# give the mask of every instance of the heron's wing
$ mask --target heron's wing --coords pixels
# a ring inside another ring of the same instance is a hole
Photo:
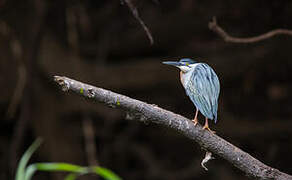
[[[219,80],[216,74],[212,68],[206,64],[201,63],[194,67],[190,80],[187,85],[186,88],[186,92],[187,94],[195,105],[206,118],[212,119],[217,120],[218,99],[220,90],[220,85]]]

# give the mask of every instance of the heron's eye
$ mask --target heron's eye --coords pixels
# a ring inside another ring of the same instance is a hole
[[[189,68],[191,68],[189,63],[187,62],[184,64]]]

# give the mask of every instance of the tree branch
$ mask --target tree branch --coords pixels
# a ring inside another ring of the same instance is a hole
[[[217,24],[216,17],[213,17],[212,21],[210,22],[209,23],[209,29],[215,32],[216,33],[227,42],[238,43],[253,43],[268,39],[269,38],[270,38],[277,35],[288,35],[292,36],[292,30],[284,29],[276,29],[260,35],[258,36],[243,38],[233,37],[228,34],[224,29]]]
[[[125,4],[126,3],[128,7],[131,11],[136,20],[139,22],[146,34],[149,40],[151,45],[153,45],[154,41],[152,35],[150,31],[144,22],[140,17],[137,9],[131,1],[132,0],[124,0]]]
[[[261,179],[292,180],[292,176],[286,174],[264,164],[247,153],[218,136],[202,129],[201,125],[194,126],[190,120],[182,116],[150,104],[137,100],[100,88],[95,87],[66,77],[55,76],[55,81],[62,87],[63,91],[72,91],[87,98],[103,103],[111,107],[125,109],[131,117],[133,114],[136,120],[146,122],[150,122],[163,125],[174,129],[198,143],[202,148],[215,154],[230,162],[230,163],[250,176]]]

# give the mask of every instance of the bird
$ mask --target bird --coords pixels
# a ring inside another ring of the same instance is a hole
[[[216,131],[213,131],[209,128],[208,119],[213,120],[216,124],[217,120],[218,101],[220,90],[220,84],[218,76],[215,72],[209,65],[205,63],[201,63],[191,59],[187,58],[183,58],[178,61],[167,61],[161,62],[164,64],[174,66],[180,69],[180,80],[184,88],[187,95],[192,101],[196,108],[195,116],[193,120],[194,125],[197,125],[198,121],[198,110],[205,118],[205,123],[203,128],[213,133]]]

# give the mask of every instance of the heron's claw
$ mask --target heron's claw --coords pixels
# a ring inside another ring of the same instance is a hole
[[[195,126],[198,124],[198,120],[199,119],[195,118],[191,121],[193,122]]]
[[[208,125],[205,124],[202,129],[204,130],[208,130],[210,133],[215,134],[216,132],[211,130]]]

